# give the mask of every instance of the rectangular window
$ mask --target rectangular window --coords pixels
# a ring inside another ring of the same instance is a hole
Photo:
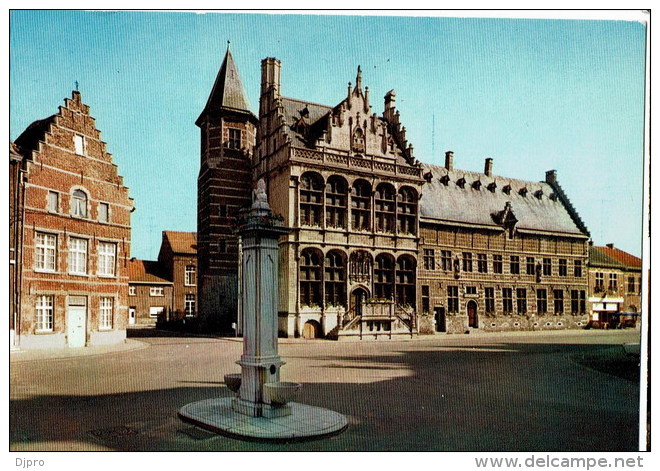
[[[519,274],[520,272],[520,265],[519,256],[511,256],[510,259],[510,274]]]
[[[425,270],[435,270],[435,253],[433,249],[424,249],[424,253],[423,257],[424,265]]]
[[[505,314],[509,314],[513,312],[512,288],[502,288],[503,307],[503,311]]]
[[[100,300],[99,323],[99,330],[107,330],[112,329],[113,321],[113,298],[109,297],[101,297]]]
[[[54,191],[50,191],[48,192],[47,201],[47,209],[50,213],[51,212],[57,213],[59,208],[59,193]]]
[[[595,290],[593,290],[597,293],[602,292],[604,289],[604,273],[600,272],[596,272],[595,275]]]
[[[580,300],[579,311],[580,314],[585,314],[586,312],[586,293],[584,290],[580,290],[579,295]]]
[[[564,312],[564,300],[563,291],[561,290],[553,290],[554,306],[554,313],[557,314],[563,314]]]
[[[485,254],[478,254],[477,257],[477,264],[478,272],[481,273],[486,273],[488,272],[487,265],[487,255]]]
[[[241,132],[239,129],[229,128],[228,131],[228,138],[227,147],[231,149],[241,149]]]
[[[164,296],[164,288],[162,287],[150,287],[150,296]]]
[[[629,276],[628,279],[628,293],[635,293],[635,277],[633,276]]]
[[[575,260],[574,263],[574,276],[577,277],[582,277],[582,261],[580,260]]]
[[[535,275],[535,258],[533,257],[527,257],[526,260],[526,274],[529,275]]]
[[[503,266],[502,257],[501,255],[493,255],[493,272],[496,273],[501,274],[503,270]]]
[[[447,250],[442,250],[441,254],[442,260],[442,269],[446,271],[451,271],[452,269],[452,264],[451,260],[452,256],[452,252]]]
[[[54,314],[54,296],[42,295],[37,297],[36,310],[36,332],[53,332]]]
[[[75,153],[79,155],[85,155],[85,140],[83,136],[76,134],[75,134],[73,138],[74,142]]]
[[[186,293],[184,303],[185,301],[184,308],[186,317],[191,317],[195,315],[195,295],[193,294],[187,294]]]
[[[135,296],[136,294],[136,287],[134,286],[129,286],[129,296]]]
[[[228,205],[226,204],[221,204],[219,207],[219,216],[222,217],[227,217],[228,213]]]
[[[608,289],[612,291],[616,291],[618,288],[618,275],[615,273],[610,273],[609,276],[609,280]]]
[[[476,295],[477,293],[477,287],[475,286],[465,286],[465,294],[468,295]]]
[[[447,304],[447,311],[451,313],[459,313],[459,290],[458,286],[447,286],[447,297],[448,295]]]
[[[105,222],[105,223],[109,222],[109,204],[107,203],[99,203],[98,208],[98,218],[99,222]]]
[[[87,274],[87,245],[88,241],[86,239],[70,237],[69,240],[69,254],[68,261],[70,274],[83,275]]]
[[[494,313],[495,311],[495,305],[494,288],[490,287],[486,287],[485,289],[484,287],[485,297],[485,312],[490,313]]]
[[[195,265],[187,265],[185,268],[185,277],[184,284],[187,286],[195,286],[196,282],[196,269]]]
[[[98,247],[98,261],[97,274],[100,276],[115,276],[116,243],[103,242],[99,242]]]
[[[576,315],[579,311],[579,291],[577,290],[571,290],[571,313]]]
[[[519,314],[523,314],[527,313],[527,293],[525,288],[516,288],[516,297],[517,311]]]
[[[551,258],[543,258],[543,275],[546,276],[551,276],[552,274],[552,265]]]
[[[423,284],[422,289],[422,310],[425,314],[426,313],[430,312],[430,290],[429,286]]]
[[[35,250],[35,269],[37,270],[54,272],[56,269],[56,248],[57,238],[55,235],[38,232],[36,233]]]
[[[559,276],[567,276],[567,260],[565,259],[559,259],[558,262],[558,272]]]
[[[468,272],[473,272],[472,253],[467,252],[463,252],[463,271]]]
[[[537,293],[537,313],[540,314],[546,314],[548,309],[547,300],[547,293],[546,289],[538,289],[536,293]]]
[[[165,309],[164,307],[160,306],[153,306],[149,308],[149,316],[152,318],[157,318],[159,315],[164,313]]]

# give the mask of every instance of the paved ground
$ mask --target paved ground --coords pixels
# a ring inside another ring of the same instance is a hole
[[[638,446],[639,382],[588,367],[578,359],[593,358],[629,342],[638,342],[638,330],[619,331],[583,331],[435,336],[409,341],[351,342],[280,340],[280,354],[286,362],[281,379],[304,383],[298,402],[331,409],[348,416],[349,427],[343,434],[329,439],[289,444],[269,444],[246,442],[211,434],[178,420],[177,409],[190,402],[232,395],[223,383],[223,374],[240,371],[235,362],[241,355],[240,339],[168,336],[135,336],[119,351],[53,358],[33,353],[12,353],[10,368],[10,450],[122,450],[126,451],[207,450],[295,450],[362,451],[366,450],[561,451],[637,450]]]

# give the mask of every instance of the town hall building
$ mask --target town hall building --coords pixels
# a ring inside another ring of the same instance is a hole
[[[416,156],[397,107],[395,90],[385,93],[380,114],[374,111],[369,87],[363,87],[361,68],[336,105],[323,105],[282,95],[281,62],[271,57],[261,62],[261,88],[258,118],[251,111],[232,54],[228,49],[204,110],[196,122],[201,131],[201,154],[198,187],[198,224],[199,314],[210,325],[226,328],[240,320],[239,290],[241,246],[232,228],[240,218],[240,209],[250,205],[254,183],[262,178],[267,184],[268,203],[291,231],[280,239],[279,335],[349,339],[408,337],[424,333],[579,328],[587,323],[589,232],[561,187],[554,170],[548,171],[542,181],[526,181],[495,175],[492,158],[485,159],[483,172],[455,169],[453,152],[445,153],[445,166],[423,164]]]

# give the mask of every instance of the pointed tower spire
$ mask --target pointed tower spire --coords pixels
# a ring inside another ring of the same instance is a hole
[[[227,48],[225,56],[202,114],[223,110],[229,110],[240,111],[251,114],[249,103],[230,49],[230,41],[227,41]]]
[[[361,67],[358,65],[357,73],[356,78],[356,83],[355,87],[353,91],[353,94],[357,96],[362,95],[362,88]]]

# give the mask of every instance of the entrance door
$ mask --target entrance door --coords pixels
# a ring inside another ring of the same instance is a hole
[[[84,347],[86,343],[87,300],[85,296],[71,296],[68,298],[67,313],[67,337],[69,347]]]
[[[361,316],[362,314],[364,302],[366,301],[367,297],[367,292],[362,288],[356,288],[351,295],[352,306],[354,307],[354,311],[356,316]]]
[[[467,305],[468,319],[468,325],[469,327],[478,328],[478,326],[477,305],[475,301],[469,301]]]
[[[320,326],[317,321],[310,320],[305,323],[303,327],[303,338],[308,339],[314,339],[320,337]]]
[[[134,307],[129,307],[129,311],[128,324],[131,325],[135,325],[136,321],[136,308]]]
[[[434,316],[436,322],[435,327],[436,332],[446,332],[446,326],[445,311],[444,307],[434,307]]]

